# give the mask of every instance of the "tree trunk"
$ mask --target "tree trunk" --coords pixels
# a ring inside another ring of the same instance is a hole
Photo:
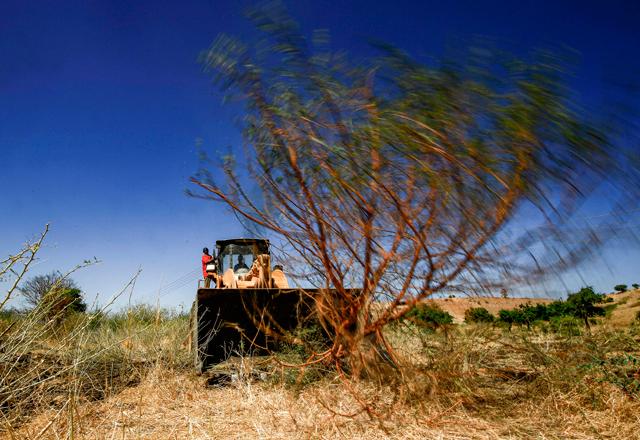
[[[591,330],[588,318],[586,315],[582,318],[584,319],[584,323],[588,333],[591,333]]]

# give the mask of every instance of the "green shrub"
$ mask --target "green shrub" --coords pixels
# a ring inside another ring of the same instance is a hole
[[[508,326],[509,331],[511,331],[513,323],[517,322],[517,316],[519,312],[515,310],[511,310],[501,309],[498,314],[498,321]]]
[[[615,310],[618,306],[620,304],[615,304],[615,303],[613,304],[608,304],[603,307],[604,311],[606,317],[610,317],[614,309]]]
[[[614,290],[615,290],[621,293],[624,292],[626,292],[628,287],[626,284],[620,284],[615,286],[614,285]]]
[[[328,348],[328,340],[322,329],[319,325],[314,324],[309,326],[296,328],[291,335],[290,341],[281,341],[274,346],[277,353],[283,356],[287,359],[294,362],[302,362],[314,352],[319,352]]]
[[[640,397],[640,381],[637,377],[637,372],[640,366],[640,358],[629,353],[625,353],[607,357],[600,357],[592,362],[582,366],[583,369],[589,371],[593,376],[596,382],[607,382],[621,389],[631,397]]]
[[[633,283],[632,286],[634,289],[638,289],[640,288],[640,284],[636,283]]]
[[[465,315],[464,320],[467,323],[490,323],[494,322],[495,318],[486,308],[480,307],[475,308],[470,308],[465,311]]]
[[[539,321],[548,320],[548,314],[546,305],[542,304],[538,304],[534,306],[529,303],[525,304],[521,304],[518,308],[514,315],[513,313],[514,322],[526,325],[529,329],[534,322]]]
[[[546,304],[538,304],[534,306],[533,305],[535,316],[535,320],[540,321],[548,321],[549,317],[549,312]]]
[[[581,333],[580,328],[580,321],[576,317],[570,316],[557,316],[550,319],[549,324],[550,329],[554,332],[566,336],[580,336]]]
[[[15,321],[21,316],[21,312],[16,309],[12,308],[7,308],[5,309],[0,309],[0,321],[14,322]]]
[[[454,323],[452,315],[445,311],[435,304],[430,304],[422,303],[413,308],[405,317],[418,325],[433,329]]]
[[[549,320],[555,317],[559,317],[568,315],[572,315],[571,309],[565,301],[558,300],[554,301],[546,306],[547,320]]]

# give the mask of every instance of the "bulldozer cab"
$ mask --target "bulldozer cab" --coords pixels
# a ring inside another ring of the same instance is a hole
[[[222,275],[227,269],[232,269],[235,276],[246,275],[256,259],[260,255],[269,255],[269,241],[265,239],[234,239],[230,240],[216,241],[217,271],[218,275]]]
[[[283,268],[280,264],[272,265],[268,239],[242,238],[216,241],[215,267],[210,271],[216,285],[204,287],[199,284],[191,312],[191,345],[195,369],[200,374],[236,355],[246,355],[267,354],[278,340],[291,340],[295,331],[317,321],[316,299],[323,293],[318,289],[310,288],[290,287]],[[324,294],[332,295],[330,290],[324,290]],[[352,289],[355,296],[358,289]]]

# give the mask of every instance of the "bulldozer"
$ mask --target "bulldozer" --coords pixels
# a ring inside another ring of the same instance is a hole
[[[267,352],[274,343],[285,334],[290,334],[313,319],[315,289],[302,289],[290,287],[281,265],[272,266],[269,241],[265,239],[249,238],[217,240],[212,262],[206,268],[208,279],[199,280],[196,298],[191,309],[191,340],[194,365],[197,373],[202,373],[232,356],[249,354],[254,355]]]

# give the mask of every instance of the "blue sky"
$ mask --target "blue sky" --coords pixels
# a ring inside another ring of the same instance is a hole
[[[219,239],[242,234],[234,218],[222,206],[188,198],[184,194],[190,176],[198,170],[197,138],[211,151],[239,148],[238,108],[224,105],[195,59],[221,31],[249,39],[255,34],[242,14],[251,1],[43,1],[3,0],[0,4],[0,186],[0,255],[11,253],[50,222],[51,232],[32,274],[58,269],[65,270],[86,259],[96,257],[102,262],[75,275],[90,300],[98,294],[103,300],[120,288],[139,267],[143,269],[132,298],[137,302],[160,302],[168,307],[192,302],[201,248]],[[637,2],[455,1],[441,2],[300,0],[286,3],[294,17],[307,29],[329,29],[333,46],[361,56],[368,54],[367,40],[372,37],[397,45],[420,57],[436,56],[449,42],[485,34],[519,53],[540,45],[568,45],[583,56],[573,84],[585,101],[597,101],[601,80],[621,72],[630,79],[640,73],[640,7]],[[640,282],[640,255],[636,244],[617,243],[604,250],[608,266],[598,262],[582,270],[590,275],[584,280],[607,290],[616,282]],[[568,288],[577,288],[583,280],[569,276]],[[639,225],[638,217],[628,220]]]

